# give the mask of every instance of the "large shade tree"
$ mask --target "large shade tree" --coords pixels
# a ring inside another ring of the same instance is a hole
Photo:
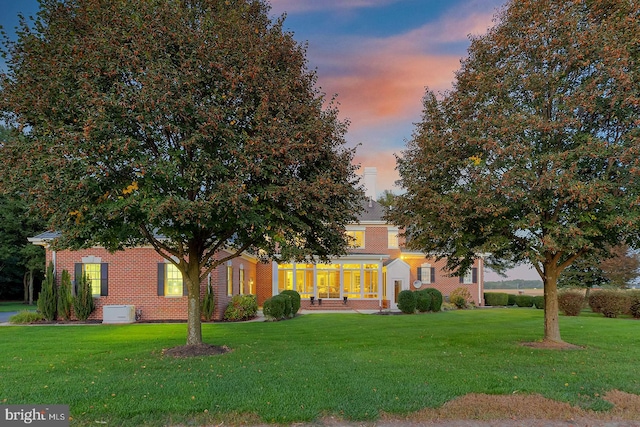
[[[316,85],[316,74],[307,68],[306,51],[283,27],[283,18],[272,20],[264,0],[44,0],[34,24],[22,19],[16,41],[4,40],[8,70],[0,76],[0,104],[3,120],[25,136],[2,148],[5,167],[2,185],[27,194],[30,205],[44,211],[51,227],[62,234],[53,247],[77,249],[99,244],[113,251],[147,243],[182,272],[188,289],[188,345],[201,344],[200,283],[215,267],[248,250],[265,259],[277,253],[284,259],[304,259],[344,253],[346,244],[343,228],[358,212],[360,194],[352,161],[353,151],[344,147],[345,122],[338,120],[336,106],[326,101]]]
[[[634,0],[512,0],[496,15],[495,24],[485,35],[474,37],[451,90],[439,96],[428,90],[424,98],[423,117],[405,151],[398,157],[398,168],[406,193],[397,199],[396,208],[389,213],[392,220],[405,228],[409,246],[448,257],[448,266],[455,272],[467,269],[474,258],[488,253],[488,262],[498,269],[518,263],[532,263],[544,282],[545,298],[544,342],[562,344],[558,321],[557,280],[562,271],[583,255],[595,256],[618,243],[637,243],[639,227],[640,143],[640,9]]]

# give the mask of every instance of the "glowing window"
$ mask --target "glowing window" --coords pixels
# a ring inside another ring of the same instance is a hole
[[[101,264],[95,264],[83,264],[83,274],[86,275],[87,279],[91,286],[92,291],[92,295],[96,296],[100,296],[101,280]]]
[[[164,282],[165,288],[165,296],[183,296],[183,281],[182,274],[175,265],[167,263],[169,264],[165,264],[165,278]]]

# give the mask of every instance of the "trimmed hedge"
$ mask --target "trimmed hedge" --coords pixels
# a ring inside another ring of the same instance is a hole
[[[264,301],[263,306],[263,313],[267,319],[272,320],[280,320],[284,318],[285,306],[285,298],[278,298],[276,296],[268,299]]]
[[[533,305],[533,296],[527,295],[514,295],[515,304],[519,307],[532,307]]]
[[[567,316],[578,316],[585,305],[585,299],[583,291],[572,289],[567,290],[563,290],[558,293],[558,302],[559,310],[563,312]]]
[[[533,303],[536,309],[544,309],[544,296],[540,295],[538,296],[534,296],[533,299]]]
[[[398,307],[403,313],[408,314],[414,314],[416,309],[417,299],[415,293],[409,290],[402,290],[398,295]]]
[[[431,310],[432,300],[432,295],[424,290],[415,291],[416,301],[416,309],[420,312],[427,312]]]
[[[484,295],[485,305],[490,306],[507,306],[509,298],[509,294],[505,293],[495,292],[485,292]]]
[[[640,290],[633,290],[629,292],[630,303],[629,306],[629,314],[635,318],[640,318]]]
[[[602,289],[604,290],[591,291],[589,298],[589,305],[594,313],[601,313],[606,317],[615,318],[619,315],[632,312],[630,309],[632,301],[630,297],[630,294],[624,291],[613,289]]]
[[[516,301],[516,295],[514,294],[508,294],[508,299],[507,306],[513,306],[517,304]]]
[[[442,293],[438,290],[434,288],[427,288],[424,290],[430,294],[432,298],[431,307],[431,311],[436,312],[442,311],[441,310],[443,301],[443,297]]]
[[[291,298],[291,302],[292,306],[291,311],[291,317],[294,317],[298,312],[301,306],[301,297],[299,293],[297,291],[293,290],[284,290],[280,292],[280,295],[289,295]]]

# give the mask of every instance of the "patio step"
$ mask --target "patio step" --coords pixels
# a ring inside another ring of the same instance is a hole
[[[309,300],[307,300],[302,302],[302,308],[306,310],[352,310],[352,307],[349,306],[349,302],[345,303],[341,300],[322,300],[322,303],[320,305],[318,300],[314,301],[314,305],[311,305]]]

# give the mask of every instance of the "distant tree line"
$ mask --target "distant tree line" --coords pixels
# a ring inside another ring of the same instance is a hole
[[[521,289],[542,288],[543,284],[542,280],[533,280],[513,279],[515,280],[495,281],[487,281],[483,284],[485,289]]]

